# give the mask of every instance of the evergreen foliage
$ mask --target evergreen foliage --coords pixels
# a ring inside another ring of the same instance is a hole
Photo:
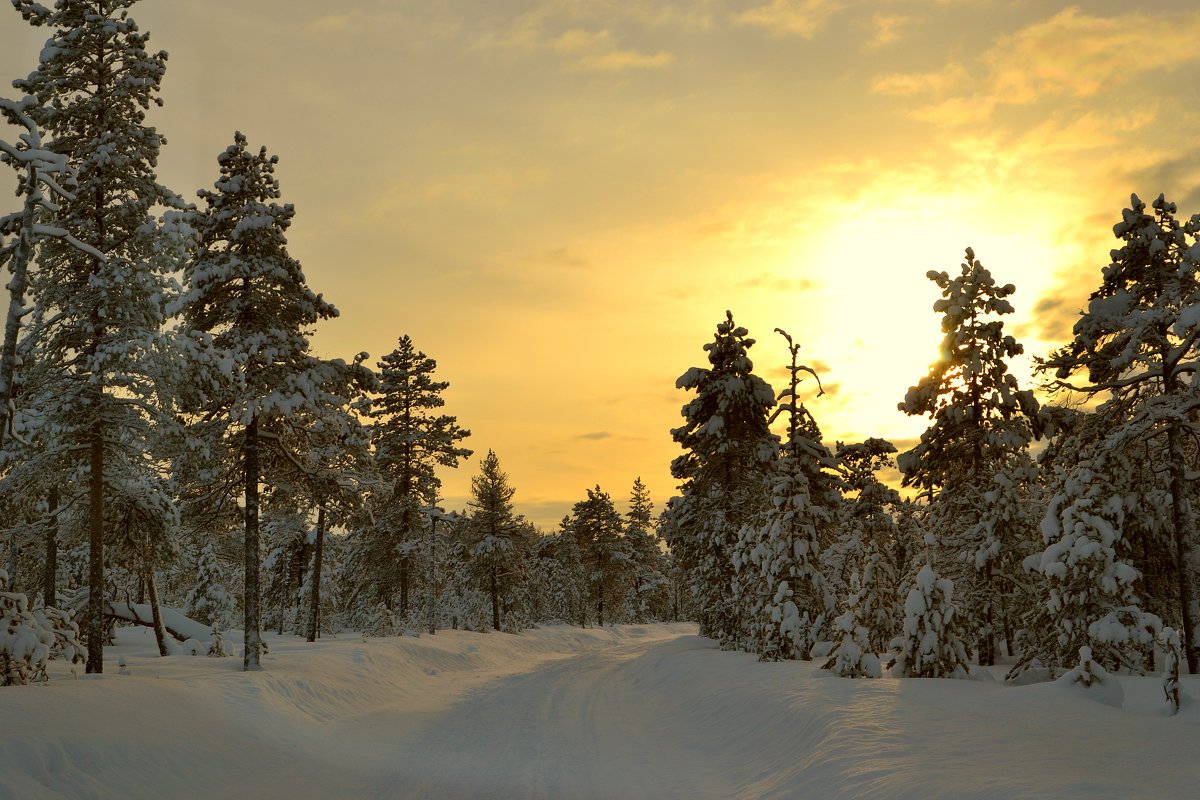
[[[319,321],[337,316],[335,308],[309,289],[299,263],[287,253],[286,233],[296,212],[291,204],[279,204],[280,188],[274,173],[278,157],[248,150],[246,137],[236,132],[233,143],[218,158],[220,174],[213,191],[198,192],[206,207],[187,216],[197,234],[198,250],[184,267],[185,290],[177,306],[199,379],[191,382],[187,402],[194,419],[193,432],[222,465],[240,465],[240,481],[226,478],[228,466],[218,468],[216,485],[231,493],[240,489],[244,496],[244,589],[245,669],[259,669],[261,613],[260,604],[259,483],[295,470],[310,478],[318,466],[299,460],[310,455],[302,425],[306,413],[319,416],[324,409],[345,407],[356,395],[373,386],[373,375],[361,363],[365,353],[348,366],[343,360],[322,360],[309,353],[310,328]]]
[[[785,410],[789,415],[787,442],[774,465],[770,507],[762,524],[743,526],[735,560],[743,602],[748,608],[748,630],[753,649],[766,661],[807,658],[836,605],[820,569],[819,529],[831,525],[837,510],[824,504],[819,492],[823,470],[833,470],[833,459],[822,444],[817,422],[799,400],[800,372],[817,373],[797,361],[799,348],[786,333],[779,331],[788,341],[791,358],[789,387],[780,394],[777,414]]]
[[[50,238],[40,245],[37,269],[29,276],[33,307],[27,338],[31,344],[25,360],[40,362],[44,381],[26,398],[55,444],[24,465],[26,469],[45,470],[65,454],[84,454],[87,471],[90,604],[87,613],[88,672],[103,672],[106,498],[136,492],[161,471],[152,458],[151,428],[170,425],[170,394],[176,382],[169,373],[170,359],[162,357],[165,306],[172,287],[169,274],[178,268],[180,248],[155,216],[157,209],[181,204],[156,178],[155,168],[163,139],[145,123],[145,110],[162,102],[158,95],[167,53],[147,51],[148,34],[142,33],[127,12],[135,0],[61,0],[51,9],[30,0],[14,0],[14,8],[32,25],[50,29],[36,69],[13,86],[38,100],[26,113],[50,138],[47,148],[63,156],[77,177],[72,199],[61,200],[56,222],[71,238]]]
[[[1041,431],[1039,407],[1030,390],[1021,390],[1015,377],[1008,370],[1007,360],[1024,352],[1022,346],[1010,335],[1004,334],[1002,316],[1014,312],[1008,299],[1016,290],[1011,284],[999,286],[969,247],[958,276],[932,270],[927,275],[942,291],[933,311],[942,313],[940,357],[917,384],[910,388],[899,409],[910,415],[928,415],[932,421],[917,446],[897,458],[905,485],[918,487],[930,496],[930,526],[936,540],[935,557],[971,599],[964,621],[978,638],[981,664],[994,664],[998,631],[1003,628],[998,573],[1012,574],[1024,556],[1017,543],[1031,538],[1012,526],[1003,492],[994,491],[997,474],[1029,476],[1027,446]]]
[[[692,367],[676,381],[677,388],[696,392],[682,410],[685,423],[672,431],[672,438],[686,451],[671,462],[672,475],[680,482],[680,499],[672,505],[671,547],[686,573],[690,591],[694,596],[701,634],[719,640],[724,648],[734,648],[745,636],[745,609],[736,594],[734,557],[741,528],[747,524],[760,524],[767,505],[769,475],[778,450],[778,439],[770,432],[768,419],[776,398],[770,386],[755,374],[748,352],[754,343],[746,329],[735,324],[732,313],[727,311],[725,321],[718,324],[713,340],[704,346],[710,367]]]
[[[353,558],[364,597],[396,606],[401,616],[408,615],[412,583],[420,573],[420,540],[424,524],[419,509],[436,505],[440,484],[436,467],[455,468],[473,452],[459,444],[471,434],[459,426],[455,417],[436,412],[446,404],[442,394],[450,383],[432,379],[437,362],[416,349],[408,335],[400,337],[397,348],[380,360],[379,395],[371,400],[367,414],[373,421],[374,464],[385,487],[373,497],[373,528],[358,539]]]
[[[1200,286],[1197,276],[1200,252],[1195,243],[1200,220],[1178,221],[1176,205],[1159,195],[1150,208],[1135,194],[1112,231],[1122,244],[1111,252],[1111,263],[1102,270],[1102,280],[1073,329],[1074,340],[1039,362],[1039,369],[1053,373],[1059,387],[1081,391],[1090,397],[1105,398],[1100,409],[1113,424],[1104,447],[1113,452],[1149,446],[1156,462],[1166,467],[1166,485],[1162,487],[1168,501],[1174,593],[1169,615],[1180,622],[1179,632],[1190,671],[1200,671],[1200,649],[1195,638],[1200,617],[1194,562],[1197,538],[1188,472],[1195,467],[1196,408],[1200,407],[1194,374],[1200,359]],[[1086,375],[1087,383],[1079,386],[1070,382],[1076,374]]]
[[[960,624],[957,617],[957,609],[953,601],[953,583],[948,579],[939,577],[930,565],[926,564],[917,575],[905,601],[905,617],[902,634],[897,640],[893,659],[892,674],[902,677],[966,677],[969,672],[968,656],[959,632]]]

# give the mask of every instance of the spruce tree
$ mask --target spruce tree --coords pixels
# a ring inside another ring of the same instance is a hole
[[[653,507],[647,487],[640,477],[635,480],[631,492],[624,530],[624,537],[632,561],[630,571],[632,612],[630,622],[640,622],[665,618],[668,584],[666,559],[659,545],[659,540],[654,527]]]
[[[408,335],[401,336],[395,350],[380,359],[379,394],[370,404],[375,464],[387,488],[376,496],[374,530],[355,554],[361,580],[371,586],[370,596],[389,605],[397,595],[400,617],[408,614],[411,586],[414,579],[416,554],[421,550],[419,538],[423,525],[419,509],[436,505],[440,483],[435,471],[439,467],[454,468],[473,453],[459,443],[471,434],[459,426],[456,417],[438,413],[445,403],[442,395],[450,383],[433,379],[437,362],[416,349]]]
[[[227,589],[224,569],[214,542],[207,542],[201,550],[198,558],[196,580],[185,600],[183,611],[187,616],[205,624],[226,630],[233,625],[235,613],[234,602]]]
[[[889,442],[874,437],[862,442],[848,445],[839,442],[836,449],[838,462],[847,488],[855,494],[843,524],[849,535],[857,539],[860,556],[853,568],[858,584],[848,597],[846,608],[851,611],[856,627],[864,628],[868,652],[881,653],[899,631],[903,615],[896,588],[901,584],[901,566],[895,562],[901,532],[889,509],[900,502],[898,491],[882,483],[875,474],[881,469],[893,466],[892,455],[897,449]]]
[[[1122,493],[1122,460],[1100,446],[1084,452],[1073,464],[1060,465],[1053,483],[1056,490],[1041,525],[1046,549],[1029,561],[1044,577],[1046,597],[1027,622],[1029,631],[1022,657],[1009,673],[1012,678],[1036,659],[1056,677],[1072,665],[1081,648],[1087,647],[1096,659],[1111,666],[1143,670],[1142,653],[1152,646],[1163,624],[1156,616],[1143,612],[1133,587],[1141,575],[1119,555],[1128,550],[1122,536],[1127,511],[1136,510],[1136,495]]]
[[[602,626],[615,620],[621,607],[628,574],[632,572],[630,555],[622,535],[621,519],[609,495],[598,487],[588,490],[587,499],[574,504],[569,526],[570,535],[575,539],[587,579],[587,593],[590,607],[594,611],[597,625]]]
[[[961,625],[953,598],[953,582],[938,575],[927,563],[918,573],[906,599],[903,631],[897,642],[892,671],[897,677],[967,677],[969,670],[967,654],[960,632]]]
[[[929,415],[931,423],[915,447],[897,458],[905,486],[915,486],[931,496],[930,521],[937,543],[934,555],[941,569],[949,571],[958,585],[973,598],[965,620],[978,636],[980,664],[994,664],[996,640],[1001,629],[998,575],[1014,573],[1024,555],[1017,543],[1031,537],[996,521],[1006,510],[993,490],[998,473],[1026,474],[1028,444],[1040,433],[1039,407],[1030,390],[1021,390],[1015,377],[1008,370],[1007,360],[1022,353],[1024,348],[1005,330],[1001,316],[1014,312],[1008,299],[1016,290],[1011,284],[999,286],[969,247],[958,276],[932,270],[927,275],[941,290],[942,297],[933,306],[942,316],[943,339],[939,358],[917,384],[910,388],[899,408],[909,415]]]
[[[1194,441],[1197,431],[1195,419],[1200,400],[1194,377],[1200,357],[1200,255],[1195,244],[1200,225],[1196,218],[1184,223],[1176,218],[1177,206],[1160,195],[1150,208],[1135,194],[1112,231],[1122,245],[1111,252],[1111,263],[1102,270],[1102,280],[1073,329],[1074,340],[1039,362],[1039,370],[1053,373],[1058,386],[1083,392],[1090,398],[1104,398],[1100,410],[1115,422],[1105,445],[1111,452],[1149,446],[1165,472],[1173,556],[1171,568],[1175,581],[1172,615],[1180,624],[1178,630],[1191,673],[1200,672],[1200,647],[1196,640],[1200,613],[1194,563],[1198,537],[1191,498],[1190,471],[1195,469]],[[1077,382],[1076,375],[1086,375],[1086,382]]]
[[[51,29],[36,70],[13,86],[38,99],[28,115],[51,137],[47,147],[65,158],[78,177],[73,200],[62,201],[57,224],[87,249],[81,250],[65,239],[45,241],[30,286],[34,301],[29,337],[38,344],[34,355],[56,378],[43,387],[47,423],[56,426],[69,452],[85,452],[88,474],[89,602],[87,618],[88,673],[103,671],[105,506],[108,494],[153,478],[161,466],[147,461],[150,422],[164,422],[165,386],[155,355],[161,350],[169,272],[176,269],[179,252],[155,221],[156,207],[179,205],[176,197],[159,183],[154,172],[163,138],[144,122],[149,106],[162,104],[158,94],[167,54],[146,51],[148,37],[127,14],[134,0],[58,0],[52,10],[32,0],[14,0],[14,6],[30,24]]]
[[[490,599],[492,629],[502,630],[502,603],[524,580],[524,551],[529,535],[526,523],[514,511],[512,500],[515,492],[494,451],[490,450],[480,465],[480,473],[472,478],[471,514],[467,524],[469,567],[480,588]]]
[[[811,368],[798,363],[799,347],[786,332],[776,330],[787,339],[791,358],[789,386],[779,395],[779,412],[788,412],[788,437],[773,472],[770,510],[761,524],[743,526],[738,547],[739,581],[749,613],[749,630],[754,648],[763,660],[805,659],[834,611],[834,602],[820,569],[820,549],[818,529],[831,524],[836,510],[828,507],[821,496],[822,470],[832,469],[834,461],[821,442],[817,423],[798,397],[802,371],[818,377]]]
[[[677,380],[676,387],[696,394],[681,410],[685,423],[672,431],[672,438],[686,451],[671,462],[672,474],[679,482],[680,497],[671,504],[671,549],[688,576],[689,588],[694,597],[702,635],[719,640],[723,648],[737,648],[744,637],[744,610],[735,594],[735,557],[740,529],[747,524],[758,523],[766,509],[770,468],[778,450],[778,439],[770,432],[768,419],[776,398],[770,386],[755,373],[748,352],[754,343],[745,327],[737,326],[730,311],[717,326],[713,341],[704,346],[710,367],[692,367]]]

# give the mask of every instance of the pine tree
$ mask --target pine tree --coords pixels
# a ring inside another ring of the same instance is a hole
[[[372,401],[368,415],[374,422],[372,433],[376,466],[389,487],[381,494],[374,513],[376,524],[373,535],[363,541],[364,546],[356,555],[363,581],[372,585],[371,597],[390,605],[397,594],[401,617],[408,614],[410,589],[416,570],[416,553],[421,550],[419,539],[423,526],[420,508],[436,506],[440,481],[436,474],[436,467],[456,468],[460,460],[471,457],[472,451],[459,445],[471,432],[460,427],[455,417],[437,413],[445,404],[442,394],[450,384],[432,379],[437,363],[415,348],[409,336],[400,337],[397,348],[380,360],[380,395]]]
[[[525,522],[515,514],[512,502],[515,490],[509,483],[507,474],[501,470],[497,455],[491,449],[480,465],[480,473],[472,479],[472,497],[470,504],[473,511],[467,524],[469,564],[480,588],[490,599],[492,628],[498,631],[502,629],[501,613],[503,601],[523,583],[524,548],[529,535]]]
[[[998,573],[1013,573],[1024,555],[1014,542],[1030,538],[997,521],[1005,506],[992,491],[998,473],[1025,474],[1017,469],[1028,465],[1027,446],[1040,431],[1039,407],[1030,390],[1021,390],[1015,377],[1008,370],[1007,360],[1022,353],[1024,348],[1010,335],[1004,334],[1001,316],[1014,312],[1008,299],[1016,290],[1011,284],[999,287],[969,247],[959,275],[930,271],[927,276],[940,287],[942,296],[933,306],[942,316],[943,339],[938,360],[898,406],[908,415],[928,415],[932,420],[917,446],[897,458],[906,486],[916,486],[931,495],[930,522],[938,542],[935,556],[974,600],[967,609],[967,623],[978,635],[980,664],[993,664],[1000,623]]]
[[[135,0],[59,0],[51,10],[32,0],[14,0],[14,6],[30,24],[52,29],[36,70],[13,86],[38,99],[28,114],[51,138],[48,148],[64,156],[78,178],[73,200],[62,201],[57,224],[88,249],[84,252],[65,240],[43,242],[37,273],[30,278],[34,301],[29,337],[38,343],[36,356],[57,379],[43,389],[48,422],[58,428],[65,449],[86,448],[90,546],[87,672],[103,671],[105,500],[120,485],[136,485],[161,467],[145,460],[150,421],[163,422],[164,387],[153,363],[161,347],[168,272],[177,268],[178,249],[155,222],[154,207],[177,205],[178,199],[158,183],[154,170],[163,139],[144,123],[146,108],[162,104],[158,94],[167,54],[146,52],[147,37],[126,12]]]
[[[1102,270],[1102,281],[1074,326],[1074,340],[1039,362],[1038,370],[1053,372],[1059,386],[1083,392],[1089,397],[1107,397],[1101,410],[1117,422],[1105,445],[1111,451],[1147,445],[1154,448],[1156,460],[1166,468],[1174,562],[1175,594],[1172,615],[1181,622],[1179,633],[1191,673],[1200,672],[1200,649],[1196,636],[1200,616],[1194,564],[1197,536],[1187,474],[1196,464],[1190,443],[1197,431],[1194,420],[1200,399],[1193,377],[1200,354],[1200,281],[1197,277],[1200,255],[1195,245],[1200,219],[1182,223],[1176,219],[1177,207],[1160,195],[1152,205],[1152,211],[1134,194],[1113,230],[1122,245],[1111,253],[1112,262]],[[1068,383],[1079,372],[1088,376],[1084,386]]]
[[[800,372],[807,372],[817,378],[814,370],[797,362],[799,347],[786,332],[777,330],[787,340],[791,357],[789,387],[779,394],[779,412],[789,413],[787,441],[774,468],[770,509],[761,525],[746,525],[741,532],[738,550],[739,583],[744,587],[752,644],[763,660],[805,659],[834,611],[834,602],[820,569],[820,547],[817,528],[830,524],[835,511],[823,505],[820,489],[822,471],[833,467],[833,459],[820,441],[820,433],[814,418],[799,399]]]
[[[711,367],[692,367],[677,380],[676,387],[697,393],[682,409],[685,424],[671,431],[673,439],[686,451],[672,462],[672,476],[681,481],[679,498],[669,506],[673,518],[671,548],[685,572],[696,603],[701,634],[718,640],[724,648],[736,647],[744,636],[744,610],[735,594],[735,556],[740,531],[745,524],[757,523],[765,510],[769,470],[778,450],[778,439],[770,432],[768,418],[776,399],[770,386],[754,373],[748,351],[754,344],[746,329],[735,324],[730,311],[718,326],[713,341],[704,346]]]
[[[863,442],[848,445],[837,443],[837,458],[847,488],[857,495],[850,504],[845,528],[858,542],[861,556],[854,569],[857,577],[857,589],[851,593],[846,607],[852,614],[856,626],[865,629],[867,652],[880,653],[900,630],[902,617],[897,588],[901,582],[900,567],[895,560],[901,536],[898,525],[888,509],[901,501],[898,492],[882,483],[876,475],[877,471],[893,466],[891,455],[897,448],[883,439],[871,438]]]
[[[631,622],[641,622],[665,618],[668,591],[667,564],[654,528],[653,507],[646,484],[638,477],[635,481],[631,491],[624,531],[624,537],[631,559],[630,579],[631,583]]]
[[[575,538],[587,580],[587,594],[590,606],[595,613],[597,625],[604,626],[606,618],[610,624],[618,615],[632,565],[622,534],[622,522],[610,496],[598,487],[588,490],[587,499],[574,504],[569,526],[570,535]]]
[[[198,192],[206,207],[187,216],[197,234],[199,248],[184,268],[185,290],[178,305],[196,373],[187,398],[194,422],[193,429],[226,468],[213,478],[215,486],[244,495],[244,670],[260,669],[260,482],[293,469],[311,476],[319,466],[299,461],[310,453],[303,427],[306,413],[320,415],[322,409],[343,407],[372,383],[372,377],[357,358],[352,366],[340,360],[322,360],[310,354],[308,338],[313,324],[338,315],[334,307],[309,289],[299,263],[287,253],[286,233],[295,215],[294,206],[275,202],[282,196],[274,172],[278,157],[248,150],[246,137],[236,132],[233,144],[218,157],[220,176],[213,191]]]

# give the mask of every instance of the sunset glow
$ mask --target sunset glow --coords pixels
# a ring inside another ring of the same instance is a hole
[[[882,436],[903,445],[925,426],[895,408],[936,355],[940,336],[927,269],[955,270],[969,245],[1000,282],[1017,285],[1011,328],[1032,355],[1058,344],[1106,263],[1113,225],[1132,193],[1174,199],[1183,219],[1200,210],[1200,160],[1196,159],[1199,11],[1190,0],[1167,0],[1144,12],[1118,2],[743,0],[388,2],[384,0],[205,0],[201,3],[147,0],[132,9],[152,48],[170,52],[160,108],[146,116],[168,139],[159,165],[161,181],[190,200],[217,178],[216,157],[239,130],[277,155],[283,197],[298,209],[289,245],[312,285],[342,311],[314,337],[323,356],[385,355],[403,333],[438,363],[448,409],[474,435],[465,443],[480,453],[494,449],[516,488],[516,508],[548,530],[596,483],[621,502],[640,475],[659,505],[674,493],[671,436],[686,396],[674,388],[677,376],[695,364],[727,308],[758,342],[752,353],[759,373],[780,388],[788,352],[773,328],[788,330],[827,391],[809,405],[830,441]],[[0,23],[0,73],[14,79],[34,69],[43,35],[6,7]],[[443,478],[448,508],[465,504],[475,459]],[[1013,366],[1028,384],[1028,361]]]

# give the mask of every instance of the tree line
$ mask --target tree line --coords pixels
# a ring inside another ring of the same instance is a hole
[[[969,248],[958,272],[929,271],[941,295],[934,305],[943,333],[939,357],[899,402],[900,411],[929,420],[916,446],[903,453],[880,438],[826,448],[813,413],[798,398],[798,384],[817,373],[797,361],[798,346],[788,337],[791,383],[777,395],[753,370],[748,332],[728,313],[705,348],[709,366],[688,369],[677,384],[693,394],[673,435],[684,451],[671,466],[682,491],[670,501],[662,532],[687,580],[689,611],[722,647],[756,652],[765,660],[819,657],[839,675],[947,676],[1008,658],[1010,679],[1102,674],[1104,670],[1198,669],[1195,514],[1200,458],[1200,391],[1194,377],[1200,362],[1200,215],[1179,220],[1176,206],[1161,195],[1149,206],[1135,195],[1112,231],[1119,241],[1067,344],[1034,360],[1046,404],[1009,372],[1008,361],[1024,349],[1003,327],[1015,286],[998,284]],[[910,498],[880,481],[880,470],[897,466]],[[773,434],[770,423],[786,415],[786,435]]]
[[[53,652],[86,658],[87,672],[103,672],[103,648],[116,618],[147,606],[162,654],[169,651],[162,606],[176,607],[217,630],[242,626],[244,669],[260,668],[263,625],[316,638],[324,630],[352,627],[382,633],[450,626],[515,630],[543,619],[601,623],[656,618],[667,613],[667,561],[654,535],[648,493],[638,481],[626,519],[597,486],[555,534],[543,537],[512,508],[513,490],[491,451],[473,482],[471,507],[459,515],[441,510],[439,469],[456,467],[473,452],[462,444],[471,433],[441,411],[447,383],[433,378],[437,365],[404,335],[374,370],[363,352],[350,359],[320,358],[309,342],[315,326],[339,311],[310,287],[286,240],[296,209],[282,200],[276,157],[238,132],[216,159],[214,184],[193,204],[160,183],[155,172],[164,140],[145,118],[158,105],[168,54],[148,50],[149,37],[128,14],[135,0],[58,0],[51,9],[32,0],[12,0],[23,19],[49,33],[34,72],[14,83],[23,99],[0,101],[0,113],[22,132],[15,143],[0,142],[0,159],[15,170],[21,209],[0,219],[0,261],[12,275],[0,366],[0,505],[4,512],[0,605],[6,623],[0,646],[5,684],[36,678]]]

